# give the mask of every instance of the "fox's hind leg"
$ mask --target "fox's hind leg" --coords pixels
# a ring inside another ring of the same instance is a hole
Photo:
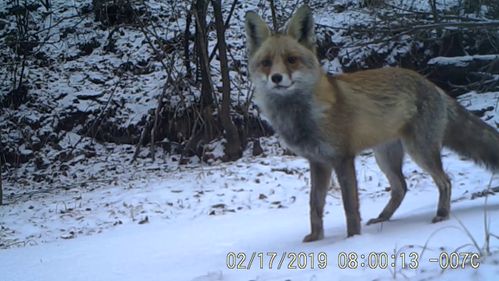
[[[406,139],[403,140],[404,147],[413,160],[423,169],[431,175],[439,190],[439,196],[437,213],[431,222],[435,223],[449,218],[450,208],[451,186],[450,180],[445,172],[443,171],[441,157],[441,145],[428,139],[423,139],[424,135],[419,137]]]
[[[397,141],[391,142],[377,146],[374,150],[376,161],[378,165],[389,181],[391,189],[391,198],[383,210],[377,218],[370,219],[367,223],[367,225],[381,222],[389,220],[400,205],[407,191],[407,186],[402,171],[402,167],[404,152],[401,142],[398,139]]]

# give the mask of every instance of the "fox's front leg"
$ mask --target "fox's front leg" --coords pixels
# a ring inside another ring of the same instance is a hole
[[[349,237],[360,233],[361,228],[359,206],[358,191],[354,161],[354,157],[345,157],[338,159],[335,164],[335,170],[341,190],[347,225],[347,234]]]
[[[311,182],[310,203],[310,213],[311,233],[305,236],[303,240],[304,242],[308,242],[323,239],[324,235],[323,222],[323,215],[324,207],[332,172],[332,166],[326,163],[312,162],[311,160],[310,165]]]

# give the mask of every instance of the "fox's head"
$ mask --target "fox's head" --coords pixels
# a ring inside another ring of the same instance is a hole
[[[314,22],[312,14],[310,10],[307,6],[302,6],[296,12],[289,21],[283,32],[273,33],[265,22],[254,12],[248,12],[246,15],[245,26],[247,38],[247,48],[249,56],[249,70],[251,78],[258,91],[270,94],[285,94],[293,92],[297,92],[310,91],[315,84],[320,79],[321,67],[315,53],[315,41]]]

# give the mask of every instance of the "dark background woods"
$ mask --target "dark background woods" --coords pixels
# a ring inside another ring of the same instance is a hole
[[[68,176],[72,165],[118,152],[122,162],[149,161],[167,155],[173,162],[188,163],[194,158],[209,162],[219,159],[224,161],[237,160],[246,151],[254,156],[263,153],[259,137],[272,135],[272,131],[251,102],[252,91],[247,75],[243,20],[246,10],[257,9],[274,27],[281,28],[300,3],[288,1],[223,1],[218,0],[166,1],[96,0],[79,2],[77,7],[66,1],[42,0],[8,0],[0,10],[1,55],[0,112],[0,159],[3,180],[14,181],[25,178],[40,182],[48,182],[60,175]],[[350,1],[306,1],[316,13],[319,58],[330,72],[347,72],[390,65],[396,65],[414,69],[424,74],[455,97],[470,91],[486,92],[499,90],[499,72],[498,57],[499,2],[492,0],[466,0],[444,5],[438,1],[407,1],[354,0]]]

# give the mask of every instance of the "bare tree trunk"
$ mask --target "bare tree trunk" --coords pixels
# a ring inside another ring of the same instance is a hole
[[[477,17],[479,15],[482,3],[482,0],[465,0],[464,3],[464,8],[466,13],[476,13]]]
[[[439,18],[438,13],[436,0],[428,0],[429,4],[431,8],[433,19],[434,22],[437,23],[439,22]],[[436,29],[437,36],[441,38],[443,34],[443,31],[439,29]]]
[[[2,178],[2,164],[0,159],[0,205],[3,205],[3,193]]]
[[[228,160],[235,160],[241,157],[242,153],[242,146],[238,131],[230,116],[231,99],[230,94],[230,85],[227,52],[227,48],[225,40],[225,30],[221,6],[221,0],[212,0],[214,12],[218,43],[218,51],[220,60],[222,80],[222,101],[220,115],[221,124],[224,129],[224,135],[227,141],[225,148],[225,155]]]
[[[213,96],[210,73],[208,58],[206,24],[207,0],[196,0],[194,14],[196,21],[196,42],[199,60],[200,60],[199,66],[201,71],[202,82],[201,93],[201,100],[203,106],[211,106],[213,103]]]
[[[200,70],[201,78],[201,94],[200,117],[202,119],[199,123],[201,127],[199,130],[202,130],[202,135],[199,131],[195,132],[197,130],[195,127],[186,146],[184,151],[190,151],[197,150],[199,143],[203,140],[209,140],[213,139],[217,128],[216,128],[213,116],[213,106],[216,105],[216,101],[213,97],[214,87],[211,78],[207,45],[206,22],[206,13],[208,4],[207,0],[193,0],[193,7],[192,11],[194,15],[196,24],[196,39],[195,44],[197,53],[198,63],[197,73]]]
[[[153,125],[152,129],[151,130],[151,149],[150,147],[152,161],[154,162],[155,160],[155,155],[156,151],[155,148],[156,134],[158,131],[158,127],[160,122],[160,118],[161,112],[162,112],[164,107],[164,103],[163,100],[166,95],[168,86],[168,83],[172,81],[167,81],[163,86],[162,92],[158,99],[158,104],[155,110]]]
[[[133,163],[137,158],[140,152],[140,150],[144,141],[150,126],[150,120],[148,119],[141,133],[141,135],[137,144],[136,145],[136,149],[130,163]]]
[[[189,41],[190,35],[191,37],[190,28],[192,20],[192,16],[189,12],[187,16],[186,14],[186,25],[184,33],[184,64],[186,68],[186,77],[191,78],[192,76],[192,71],[190,62]]]
[[[438,12],[436,4],[436,0],[429,0],[429,4],[431,8],[434,22],[437,23],[439,21],[438,18]]]

